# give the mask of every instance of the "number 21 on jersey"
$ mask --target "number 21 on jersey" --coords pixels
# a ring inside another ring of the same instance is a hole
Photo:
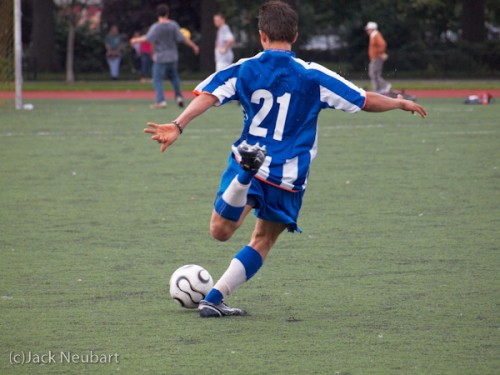
[[[263,100],[262,106],[253,119],[249,129],[249,133],[255,136],[263,137],[267,136],[268,129],[260,126],[264,120],[269,114],[274,104],[274,97],[270,91],[262,89],[254,91],[251,97],[251,102],[255,104],[260,104],[261,100]],[[291,94],[287,93],[277,98],[276,97],[276,102],[279,107],[275,128],[273,135],[273,139],[280,141],[282,140],[286,119],[290,102]]]

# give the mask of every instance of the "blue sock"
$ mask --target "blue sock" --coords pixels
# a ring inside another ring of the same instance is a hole
[[[248,185],[257,172],[257,170],[255,171],[248,171],[241,169],[241,170],[237,177],[238,180],[241,184]]]
[[[218,290],[214,288],[211,288],[213,289],[209,292],[205,298],[205,300],[209,302],[214,304],[218,304],[222,302],[223,298],[223,297],[222,293]]]
[[[235,258],[239,260],[243,265],[245,269],[246,275],[247,281],[258,272],[257,271],[261,268],[263,264],[263,260],[260,254],[256,250],[249,246],[245,246],[240,252],[235,255]]]
[[[215,304],[221,303],[225,296],[229,295],[233,292],[240,286],[250,279],[261,267],[263,263],[263,260],[260,254],[254,249],[249,246],[245,246],[239,253],[237,253],[226,271],[205,298],[206,301]]]
[[[236,207],[229,204],[229,203],[225,202],[221,195],[216,200],[214,207],[215,211],[225,218],[232,221],[238,222],[244,209],[244,206],[240,207]]]

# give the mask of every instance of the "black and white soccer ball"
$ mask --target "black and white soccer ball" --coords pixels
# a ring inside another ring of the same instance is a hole
[[[213,278],[207,270],[199,265],[189,264],[178,268],[171,276],[169,284],[170,295],[176,303],[185,308],[196,308],[201,300],[204,299],[213,287]]]

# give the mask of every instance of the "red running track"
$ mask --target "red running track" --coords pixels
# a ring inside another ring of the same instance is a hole
[[[35,100],[39,99],[50,100],[136,100],[141,99],[154,101],[154,92],[152,91],[26,91],[22,93],[23,100]],[[439,89],[434,90],[407,90],[408,94],[414,95],[418,98],[465,98],[471,95],[476,95],[487,92],[494,97],[500,97],[500,89],[449,89],[445,90]],[[0,99],[14,99],[14,92],[10,91],[0,91]],[[194,98],[194,94],[190,91],[184,91],[183,94],[186,99]],[[173,99],[173,92],[166,92],[167,99]]]

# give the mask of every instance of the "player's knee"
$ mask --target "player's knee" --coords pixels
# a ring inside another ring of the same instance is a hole
[[[234,232],[233,230],[217,223],[211,223],[210,228],[210,233],[213,238],[219,241],[223,242],[229,240],[232,236]]]

